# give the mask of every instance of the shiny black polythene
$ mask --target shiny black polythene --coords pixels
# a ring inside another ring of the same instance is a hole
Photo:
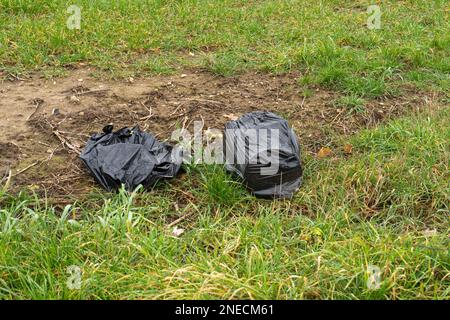
[[[108,125],[103,129],[103,133],[93,135],[88,141],[80,157],[98,182],[108,191],[114,191],[119,189],[123,183],[126,189],[131,191],[141,184],[147,189],[151,187],[160,179],[171,178],[175,176],[180,169],[182,160],[181,151],[174,150],[169,144],[158,142],[152,134],[141,131],[138,126],[131,128],[124,128],[113,132],[113,125]]]
[[[258,111],[245,114],[237,120],[226,123],[224,141],[226,169],[242,178],[247,186],[255,196],[265,198],[291,198],[301,185],[302,181],[302,169],[299,146],[295,133],[289,126],[287,121],[273,113]]]

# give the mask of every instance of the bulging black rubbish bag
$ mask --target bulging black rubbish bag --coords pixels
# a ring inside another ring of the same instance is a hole
[[[237,120],[226,123],[225,128],[225,166],[227,170],[240,176],[255,196],[265,198],[291,198],[302,182],[302,169],[299,146],[295,133],[289,126],[287,121],[273,113],[258,111],[245,114]]]
[[[134,189],[141,184],[147,189],[151,187],[161,179],[174,177],[180,169],[182,160],[181,151],[176,150],[168,144],[157,141],[152,134],[141,131],[138,126],[131,128],[123,128],[113,133],[113,126],[109,125],[103,129],[103,133],[93,135],[88,141],[80,157],[98,182],[108,191],[113,191],[119,189],[123,183],[126,189],[130,191]]]

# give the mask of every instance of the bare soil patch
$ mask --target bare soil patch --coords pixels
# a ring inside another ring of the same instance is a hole
[[[14,166],[19,159],[20,151],[19,147],[15,144],[11,143],[0,142],[1,157],[0,158],[0,177],[1,179],[1,174],[8,175],[10,170],[12,166]]]
[[[12,183],[14,191],[27,187],[56,198],[66,199],[84,194],[96,186],[73,151],[82,147],[92,133],[100,132],[105,125],[112,123],[116,129],[137,124],[143,129],[155,134],[161,140],[168,139],[174,129],[182,127],[192,128],[193,121],[203,121],[205,130],[211,128],[222,129],[231,116],[239,116],[247,112],[258,110],[272,111],[288,119],[298,134],[303,151],[315,153],[323,146],[329,144],[333,134],[351,134],[358,130],[375,125],[384,119],[399,115],[413,108],[420,108],[436,97],[411,93],[407,95],[368,102],[363,113],[334,106],[333,101],[338,95],[331,91],[316,89],[306,96],[297,82],[299,75],[294,73],[278,75],[251,73],[228,78],[216,76],[206,72],[195,70],[174,76],[160,76],[122,81],[100,80],[91,76],[89,69],[72,70],[70,76],[54,80],[43,79],[36,76],[20,81],[3,81],[0,85],[0,129],[3,134],[0,138],[0,180],[9,168],[21,173],[14,176]]]

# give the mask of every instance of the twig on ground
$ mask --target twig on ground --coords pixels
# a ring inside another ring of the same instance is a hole
[[[192,211],[189,212],[177,219],[172,222],[168,225],[167,224],[167,228],[170,228],[174,226],[180,222],[184,220],[191,215],[192,215]]]
[[[49,156],[43,159],[36,161],[28,166],[18,171],[11,176],[14,177],[19,175],[25,172],[33,167],[37,165],[40,165],[51,160],[53,157],[57,149],[53,149]]]
[[[37,143],[42,145],[48,148],[52,146],[51,145],[43,142],[41,141],[37,141]]]
[[[27,117],[26,121],[28,121],[33,117],[40,107],[44,102],[42,99],[38,98],[37,98],[32,101],[35,107],[34,111]]]
[[[12,176],[12,172],[8,167],[7,173],[0,181],[0,183],[3,183],[3,181],[6,181],[4,186],[1,188],[5,191],[7,191],[9,187]]]
[[[71,133],[66,131],[58,130],[60,133],[65,134],[70,134],[78,136],[85,138],[90,138],[91,136],[86,134],[80,133]]]
[[[98,89],[94,90],[90,90],[78,93],[73,94],[76,96],[81,96],[86,95],[99,93],[106,92],[110,91],[110,89]]]
[[[12,177],[18,176],[19,175],[27,171],[33,167],[45,161],[43,160],[39,160],[22,169],[13,174]]]
[[[72,151],[79,155],[81,154],[80,148],[72,144],[61,132],[53,125],[49,122],[47,121],[48,124],[52,130],[52,132],[60,141],[63,147],[67,148]]]
[[[16,75],[12,73],[8,73],[8,77],[9,76],[15,80],[20,81],[24,81],[26,80],[22,78],[17,75]]]
[[[174,115],[183,105],[181,102],[171,114],[170,113],[168,117],[170,117]]]
[[[301,110],[303,108],[306,97],[304,96],[301,103],[300,108]]]
[[[221,106],[226,105],[222,102],[208,99],[194,98],[184,98],[184,100],[191,101],[195,101],[199,102],[210,103],[218,105],[223,105]]]
[[[152,116],[153,118],[152,106],[148,107],[142,102],[140,102],[141,105],[148,110],[149,113],[150,114],[144,117],[140,118],[141,121],[144,121],[150,119]]]

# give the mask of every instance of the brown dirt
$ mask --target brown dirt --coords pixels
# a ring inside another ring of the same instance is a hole
[[[321,146],[329,144],[334,134],[351,134],[362,128],[369,127],[385,119],[425,105],[434,98],[424,95],[410,94],[400,97],[367,102],[365,112],[358,113],[334,106],[332,101],[338,96],[334,92],[317,89],[306,97],[297,82],[298,74],[273,75],[252,73],[226,78],[195,70],[174,76],[162,76],[124,81],[99,80],[91,76],[89,69],[73,70],[69,77],[53,80],[42,79],[37,76],[21,81],[5,81],[0,84],[0,130],[4,133],[0,138],[0,181],[8,168],[12,167],[16,172],[27,169],[13,178],[13,187],[16,191],[26,186],[55,197],[84,194],[95,185],[74,153],[67,149],[53,133],[52,126],[67,138],[71,145],[81,148],[92,133],[101,131],[104,125],[113,123],[116,129],[137,124],[143,129],[156,134],[159,139],[167,139],[175,128],[185,126],[190,128],[195,120],[204,121],[204,128],[222,129],[229,115],[239,116],[246,112],[257,110],[272,111],[288,119],[298,134],[304,152],[316,152]]]
[[[0,158],[0,178],[3,178],[2,174],[7,175],[9,175],[9,172],[11,168],[11,166],[14,166],[19,159],[20,151],[20,150],[17,145],[16,145],[12,143],[8,143],[0,142],[1,157]]]

